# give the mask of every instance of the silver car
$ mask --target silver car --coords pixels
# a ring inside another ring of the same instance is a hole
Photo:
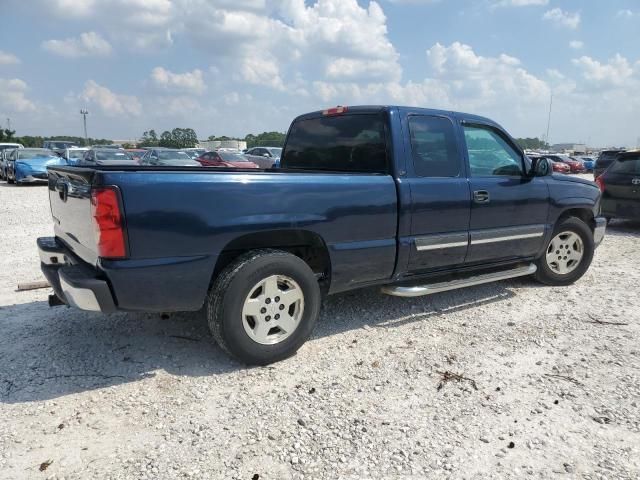
[[[250,161],[256,164],[263,169],[273,168],[275,164],[279,161],[282,152],[282,148],[274,147],[254,147],[246,151],[245,154]]]

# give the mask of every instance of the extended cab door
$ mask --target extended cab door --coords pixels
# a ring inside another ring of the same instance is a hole
[[[470,195],[462,156],[459,152],[455,126],[450,117],[433,115],[409,114],[403,121],[403,129],[405,133],[405,151],[410,152],[407,156],[408,182],[411,190],[411,211],[410,248],[408,270],[411,274],[463,264],[468,249],[468,230],[470,210]]]
[[[529,177],[525,175],[526,168],[524,155],[507,134],[494,125],[474,121],[473,123],[462,121],[469,172],[469,182],[472,200],[470,218],[470,244],[466,264],[485,263],[535,256],[543,247],[549,204],[548,186],[544,177]]]

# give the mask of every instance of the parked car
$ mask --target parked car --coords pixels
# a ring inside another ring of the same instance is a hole
[[[568,174],[570,173],[570,169],[569,165],[559,161],[555,161],[548,157],[542,157],[549,161],[551,165],[553,172]]]
[[[159,168],[81,169],[58,167],[49,170],[49,193],[55,236],[37,239],[43,272],[55,291],[51,304],[62,302],[85,310],[163,312],[204,310],[213,336],[224,351],[249,364],[268,364],[291,355],[309,338],[319,314],[323,296],[378,284],[386,294],[410,297],[531,274],[546,285],[570,285],[586,272],[607,225],[599,215],[600,189],[592,182],[564,175],[552,175],[546,159],[529,161],[511,136],[492,120],[474,115],[409,107],[369,106],[330,109],[300,116],[292,122],[281,159],[282,171]],[[83,195],[64,195],[73,190]]]
[[[249,160],[253,162],[263,169],[273,168],[275,163],[279,161],[281,156],[282,148],[272,147],[254,147],[245,152]]]
[[[142,149],[125,149],[126,152],[135,160],[139,162],[140,162],[143,156],[146,152],[148,150]]]
[[[585,168],[586,172],[593,172],[594,167],[595,163],[595,159],[593,157],[583,156],[584,157],[579,157],[582,161]]]
[[[120,165],[124,166],[128,165],[131,166],[138,165],[138,161],[134,160],[132,156],[122,149],[104,148],[95,148],[87,151],[82,160],[77,165],[85,167],[98,166],[103,165],[107,166]]]
[[[195,166],[199,167],[202,165],[197,161],[192,159],[188,154],[181,150],[164,148],[155,148],[147,151],[140,160],[140,165],[159,166],[172,166],[176,167],[181,166]]]
[[[185,148],[183,151],[189,155],[192,159],[195,159],[207,152],[207,150],[203,148]]]
[[[555,162],[560,162],[565,164],[569,166],[570,173],[584,173],[586,170],[582,162],[576,158],[565,155],[545,155],[545,157]]]
[[[61,155],[67,148],[77,147],[77,143],[72,141],[56,140],[44,140],[43,144],[43,148],[51,150]]]
[[[47,181],[47,167],[54,166],[66,165],[66,161],[51,150],[47,149],[33,148],[12,149],[6,160],[6,179],[8,183],[14,183],[19,184]]]
[[[6,178],[6,158],[11,150],[18,148],[24,148],[23,144],[15,143],[0,143],[0,179],[5,180]]]
[[[617,154],[613,162],[602,174],[597,177],[596,181],[602,192],[601,208],[602,214],[609,220],[613,218],[620,218],[640,220],[640,151],[631,151]]]
[[[258,165],[252,162],[245,156],[239,153],[235,153],[216,151],[210,151],[212,152],[207,152],[196,159],[202,166],[213,167],[247,168],[260,168]]]
[[[601,151],[596,160],[593,171],[595,181],[615,159],[618,154],[625,151],[622,149],[612,149],[610,150],[605,150]]]
[[[86,153],[90,149],[79,147],[72,147],[64,150],[60,155],[62,157],[66,160],[69,165],[74,165],[80,163],[83,159]]]

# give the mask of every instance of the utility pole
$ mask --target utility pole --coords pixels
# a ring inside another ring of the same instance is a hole
[[[546,141],[549,146],[550,146],[549,137],[550,126],[552,109],[553,97],[553,93],[551,93],[550,100],[548,116],[548,120],[546,134]]]
[[[7,118],[7,129],[10,130],[11,130],[11,120],[8,116]]]
[[[89,113],[87,109],[82,109],[81,108],[80,113],[83,117],[84,131],[85,142],[85,146],[87,146],[88,141],[87,130],[86,117],[88,114]]]

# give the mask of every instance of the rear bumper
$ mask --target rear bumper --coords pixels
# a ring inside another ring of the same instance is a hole
[[[607,222],[604,217],[595,217],[594,239],[594,243],[597,248],[603,240],[605,235]]]
[[[90,266],[75,261],[69,251],[53,237],[38,238],[37,242],[41,264],[41,269],[59,299],[66,304],[83,310],[110,313],[117,310],[115,302],[107,281],[98,277],[98,271]]]

